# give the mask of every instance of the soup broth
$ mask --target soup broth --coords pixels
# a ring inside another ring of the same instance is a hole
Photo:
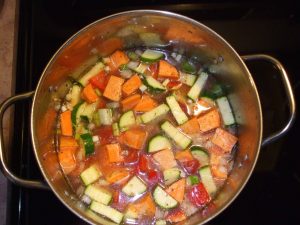
[[[169,46],[118,49],[105,57],[94,59],[93,63],[74,79],[66,96],[57,107],[59,116],[58,133],[59,139],[58,156],[61,167],[71,186],[93,216],[104,217],[118,224],[171,224],[186,220],[189,216],[205,208],[217,195],[227,178],[232,166],[235,147],[237,142],[236,123],[227,95],[226,87],[209,71],[209,67],[194,57],[189,57]]]

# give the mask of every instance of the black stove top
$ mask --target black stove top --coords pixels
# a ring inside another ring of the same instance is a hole
[[[38,80],[43,69],[51,57],[63,42],[81,28],[93,21],[116,12],[135,9],[156,9],[173,11],[193,18],[209,26],[225,38],[240,54],[265,53],[275,56],[286,66],[296,97],[300,104],[300,69],[299,65],[300,37],[300,9],[290,1],[281,4],[271,3],[230,3],[223,3],[219,1],[162,1],[154,0],[142,2],[138,1],[95,1],[73,0],[60,1],[24,0],[19,2],[19,30],[17,62],[16,93],[21,93],[35,89]],[[255,170],[247,185],[235,201],[220,215],[208,224],[300,224],[299,206],[300,198],[300,153],[296,138],[300,130],[299,118],[293,127],[285,137],[261,149],[261,153]],[[9,184],[7,224],[16,225],[61,225],[69,224],[80,225],[85,223],[70,212],[54,195],[51,191],[33,190]],[[252,73],[258,88],[262,102],[264,118],[264,137],[280,128],[287,120],[287,102],[278,73],[271,65],[263,62],[252,62],[247,64]],[[16,104],[15,117],[15,125],[12,150],[9,157],[12,169],[22,177],[30,178],[43,179],[34,158],[30,139],[29,116],[30,102]]]

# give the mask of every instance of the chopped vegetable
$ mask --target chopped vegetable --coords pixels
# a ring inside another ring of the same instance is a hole
[[[134,111],[141,112],[147,112],[153,109],[158,105],[156,101],[148,95],[144,94],[141,98],[141,99],[134,108]]]
[[[98,73],[98,74],[93,77],[89,79],[89,81],[92,85],[94,88],[98,88],[100,91],[104,91],[105,88],[107,84],[109,77],[110,76],[107,76],[105,71],[103,70]]]
[[[191,159],[193,160],[183,161],[181,163],[182,165],[185,170],[190,174],[194,174],[198,169],[200,165],[199,161],[195,159]]]
[[[155,203],[163,209],[168,209],[175,208],[178,204],[178,202],[172,197],[167,193],[158,185],[154,190],[153,195],[153,196]]]
[[[149,62],[151,63],[159,60],[163,58],[164,56],[164,54],[162,52],[154,50],[153,50],[148,49],[144,51],[141,56],[141,61],[145,62]]]
[[[169,107],[165,104],[162,104],[149,111],[145,113],[141,116],[141,118],[143,122],[144,123],[148,123],[156,119],[165,114],[169,111]]]
[[[231,108],[228,100],[226,96],[216,99],[217,104],[221,113],[223,121],[226,126],[229,126],[235,124],[235,119]]]
[[[199,169],[199,173],[203,184],[206,190],[210,196],[212,196],[216,193],[217,189],[216,185],[213,179],[210,168],[209,166],[206,166]]]
[[[84,194],[90,197],[91,199],[103,204],[107,205],[111,202],[112,198],[112,194],[104,188],[91,184],[87,186],[84,192]]]
[[[71,147],[75,148],[79,147],[79,146],[76,140],[74,139],[76,138],[70,137],[60,136],[59,141],[59,147],[61,151],[62,149]]]
[[[68,174],[73,171],[76,167],[75,152],[77,148],[71,147],[63,147],[65,148],[61,148],[58,153],[59,162],[61,166],[61,167],[65,174]]]
[[[125,112],[120,118],[119,123],[119,127],[121,132],[128,130],[130,127],[136,124],[136,121],[135,116],[132,110]]]
[[[103,69],[104,68],[104,64],[100,62],[97,63],[85,74],[80,78],[78,82],[83,86],[86,86],[91,78],[95,76],[100,73]]]
[[[179,127],[184,133],[189,134],[195,134],[200,133],[200,128],[199,123],[196,117],[193,118],[181,125]]]
[[[122,88],[122,92],[126,95],[128,96],[129,95],[133,93],[141,86],[142,82],[139,76],[137,75],[135,75],[133,76],[123,84]]]
[[[198,176],[194,175],[191,175],[187,177],[187,184],[191,186],[192,186],[199,183],[199,179]]]
[[[166,61],[164,60],[160,60],[159,63],[158,77],[166,78],[177,79],[179,78],[179,74],[176,68],[172,65]]]
[[[110,76],[109,80],[103,94],[103,96],[113,101],[119,101],[121,97],[121,92],[122,86],[124,82],[124,79],[114,76]]]
[[[149,142],[148,147],[148,152],[151,153],[165,149],[171,149],[171,143],[168,138],[165,137],[161,135],[157,135],[153,137],[152,137]]]
[[[163,171],[164,180],[166,185],[169,185],[176,181],[180,178],[181,171],[177,168],[171,168]]]
[[[155,215],[156,207],[154,203],[150,194],[146,194],[145,196],[140,199],[136,202],[130,203],[129,204],[126,211],[125,217],[136,219],[140,216],[138,215],[143,215],[151,217]]]
[[[110,163],[114,163],[123,162],[124,160],[124,158],[121,153],[121,148],[119,144],[117,143],[115,144],[110,144],[106,145],[107,152],[108,154],[108,158]]]
[[[166,101],[169,106],[174,117],[179,125],[184,124],[187,120],[188,122],[188,118],[181,108],[176,99],[174,96],[168,96],[166,99]]]
[[[238,139],[234,136],[228,132],[221,128],[217,128],[215,133],[212,139],[212,142],[224,150],[225,153],[230,153],[232,149],[236,143]]]
[[[167,215],[166,220],[172,223],[175,223],[183,221],[187,219],[186,215],[184,213],[181,209],[177,210],[176,210]]]
[[[85,151],[85,155],[88,156],[92,154],[93,153],[94,153],[95,146],[94,145],[93,139],[91,135],[92,134],[86,133],[85,134],[81,134],[80,137],[82,145]]]
[[[175,143],[179,146],[184,149],[188,147],[191,143],[192,142],[191,138],[190,138],[184,134],[171,124],[170,122],[166,121],[161,125],[161,129],[171,138],[172,138]]]
[[[90,204],[90,209],[97,213],[102,215],[110,219],[118,224],[120,224],[123,218],[123,214],[115,209],[109,206],[103,204],[96,201],[92,201],[91,206]]]
[[[130,147],[136,149],[142,149],[146,141],[147,136],[147,132],[145,130],[138,128],[134,128],[124,132],[120,137],[120,142],[125,144]]]
[[[208,165],[209,163],[209,156],[207,152],[202,148],[198,146],[192,146],[191,148],[191,152],[194,158],[198,160],[199,162],[201,167],[204,166]]]
[[[71,111],[69,110],[66,111],[61,113],[60,116],[60,122],[62,135],[68,136],[72,136],[73,132],[72,127],[71,115]]]
[[[164,170],[169,169],[174,167],[177,166],[176,160],[175,160],[173,152],[169,149],[165,149],[165,150],[160,151],[154,154],[153,155],[154,160],[159,164],[163,171]]]
[[[105,125],[111,125],[113,121],[112,116],[112,111],[111,109],[103,108],[98,110],[99,119],[100,124]]]
[[[114,52],[110,57],[110,61],[111,63],[109,64],[112,69],[112,70],[116,70],[117,69],[122,65],[127,64],[129,62],[129,58],[127,56],[123,51],[118,50]]]
[[[110,183],[112,184],[113,183],[118,183],[126,181],[130,176],[130,172],[128,170],[124,169],[120,169],[116,170],[107,175],[105,175],[106,180]]]
[[[185,149],[187,150],[177,151],[175,155],[175,159],[179,160],[181,162],[192,160],[194,159],[192,154],[191,153],[189,149]]]
[[[139,103],[141,99],[141,95],[139,94],[135,94],[133,95],[132,95],[122,100],[121,103],[123,111],[127,111],[133,108]]]
[[[167,188],[165,191],[176,200],[180,203],[182,203],[184,197],[186,182],[185,178],[184,178],[177,181]]]
[[[187,196],[190,201],[190,202],[199,207],[201,207],[208,203],[209,202],[211,198],[205,188],[203,184],[204,183],[199,183],[188,190],[187,195]]]
[[[216,128],[220,127],[221,123],[220,119],[220,115],[217,109],[214,109],[205,114],[198,117],[199,127],[200,125],[200,131],[202,132],[206,132]]]
[[[98,96],[90,83],[89,85],[88,83],[87,87],[86,85],[82,91],[82,95],[81,93],[82,98],[88,102],[89,103],[93,103],[97,101],[99,97]]]
[[[86,186],[98,180],[102,175],[102,174],[99,169],[96,165],[93,165],[83,171],[80,175],[80,177],[83,182]]]
[[[132,177],[126,185],[122,188],[122,192],[123,192],[128,196],[133,197],[143,193],[146,191],[147,187],[141,179],[135,176],[133,177]]]
[[[187,96],[191,99],[196,102],[201,92],[205,85],[208,78],[208,74],[203,72],[199,75],[199,76],[196,81],[187,94]]]

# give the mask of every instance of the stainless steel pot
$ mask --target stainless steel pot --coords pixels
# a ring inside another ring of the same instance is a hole
[[[188,219],[184,224],[203,224],[215,217],[225,209],[239,194],[247,182],[255,166],[261,147],[279,138],[289,130],[295,118],[295,101],[287,73],[279,61],[268,55],[255,55],[239,56],[233,48],[219,35],[204,25],[187,17],[165,11],[143,10],[137,10],[116,14],[99,20],[85,27],[73,36],[56,52],[43,72],[35,91],[30,92],[11,97],[2,103],[0,107],[0,128],[1,132],[0,141],[0,158],[2,172],[8,179],[18,185],[52,190],[65,206],[82,219],[90,223],[99,223],[108,224],[112,223],[105,220],[95,221],[90,215],[86,213],[85,209],[62,175],[57,159],[53,142],[56,113],[53,108],[49,87],[53,87],[64,82],[67,78],[66,74],[73,69],[71,65],[61,63],[62,58],[71,57],[92,50],[95,46],[91,44],[96,37],[102,43],[116,32],[128,25],[159,27],[162,33],[168,30],[173,31],[165,35],[165,39],[175,39],[178,44],[186,47],[188,54],[197,54],[210,62],[222,55],[223,62],[212,66],[221,80],[232,87],[229,96],[239,127],[239,147],[233,169],[222,191],[214,201],[215,207],[204,214],[197,213]],[[2,122],[4,112],[8,107],[16,102],[33,96],[33,102],[31,110],[31,135],[36,158],[46,182],[25,180],[12,173],[7,165],[3,141]],[[290,113],[289,122],[281,129],[262,141],[263,125],[260,99],[250,72],[244,62],[249,60],[265,60],[277,67],[282,78],[289,104]],[[110,54],[114,49],[118,48],[118,44],[110,44],[110,48],[103,46],[102,51],[103,55]]]

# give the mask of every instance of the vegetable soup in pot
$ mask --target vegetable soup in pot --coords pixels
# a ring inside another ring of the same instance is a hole
[[[146,44],[140,47],[121,48],[104,57],[97,57],[98,51],[89,59],[89,63],[76,78],[70,78],[70,87],[66,97],[56,100],[55,108],[58,113],[58,156],[61,168],[72,188],[87,207],[88,213],[94,217],[104,217],[118,224],[171,224],[186,220],[191,215],[206,208],[219,193],[231,170],[238,140],[236,123],[227,94],[227,88],[210,70],[209,66],[196,57],[188,56],[174,45],[151,46]],[[148,32],[139,37],[145,42],[161,39],[157,34]]]

